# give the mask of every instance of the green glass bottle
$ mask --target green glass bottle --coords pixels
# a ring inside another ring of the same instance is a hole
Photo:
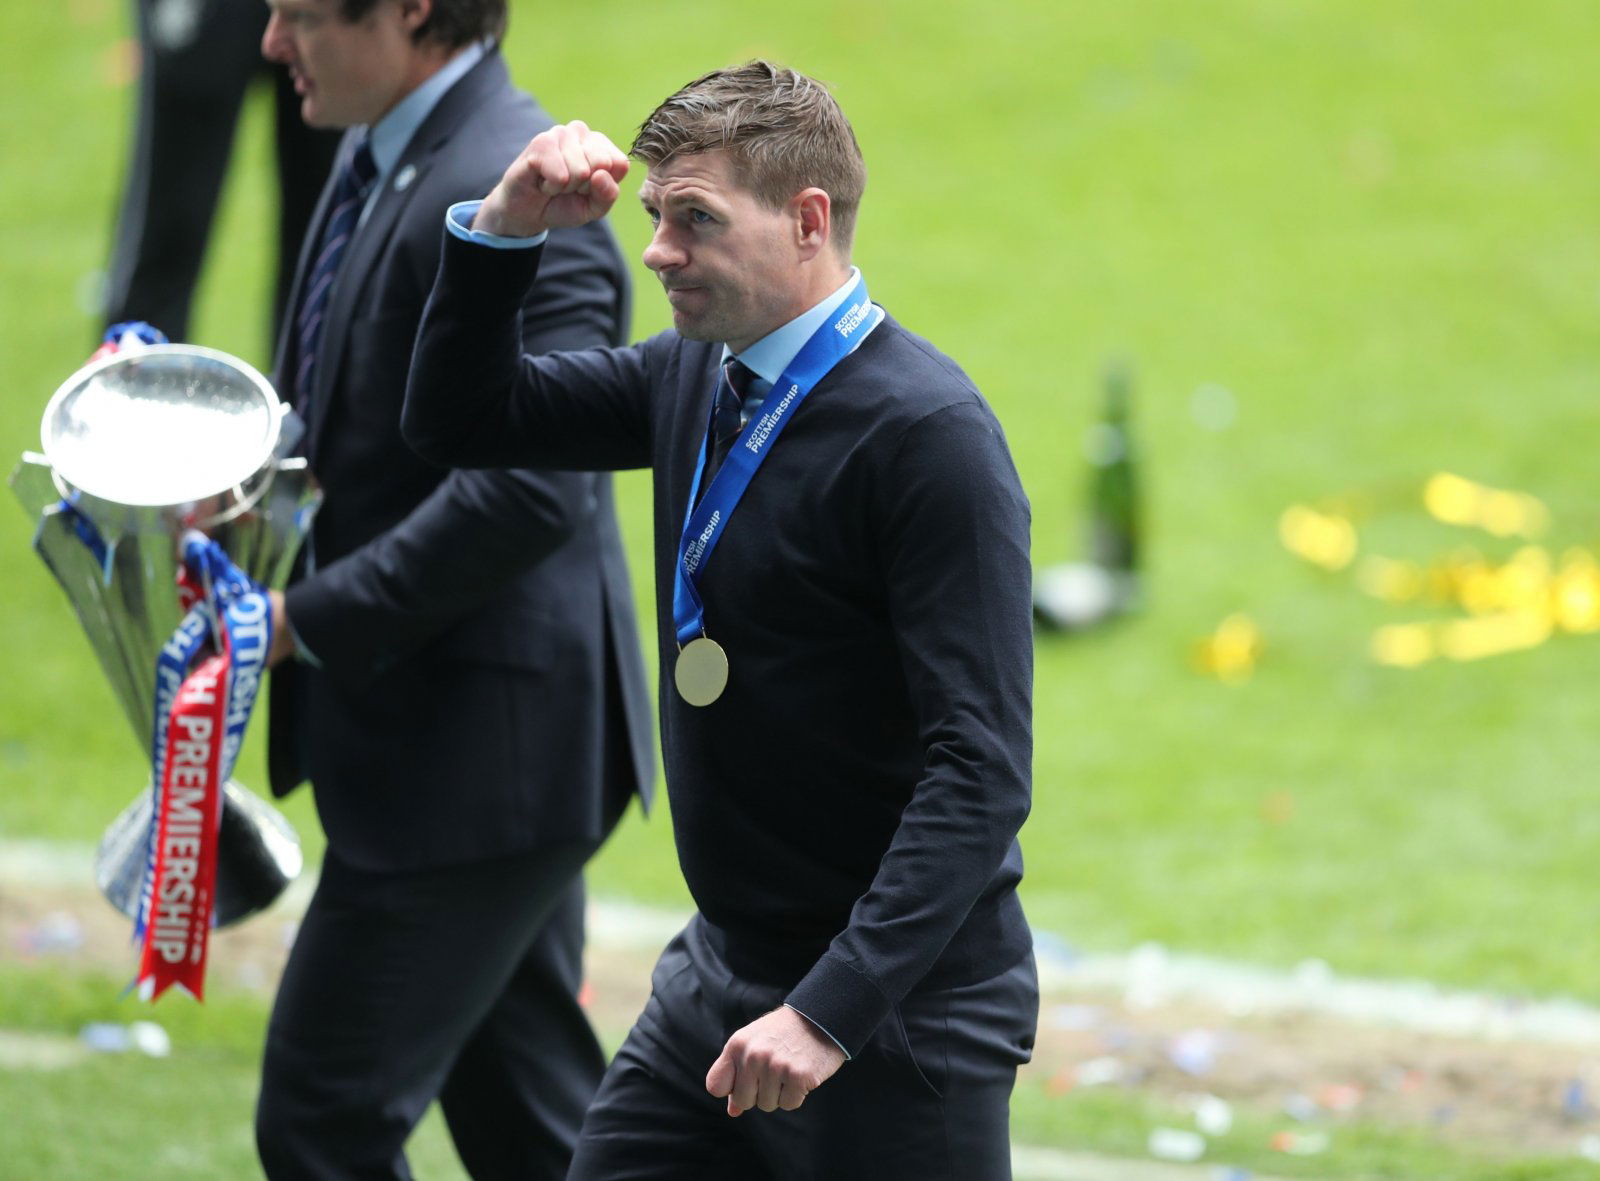
[[[1141,556],[1140,501],[1136,453],[1131,432],[1130,413],[1133,374],[1124,361],[1112,361],[1104,371],[1102,418],[1089,429],[1084,445],[1090,465],[1089,495],[1089,560],[1119,578],[1122,602],[1127,606],[1135,596]]]

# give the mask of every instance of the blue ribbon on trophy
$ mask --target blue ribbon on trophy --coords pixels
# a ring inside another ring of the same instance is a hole
[[[183,562],[179,572],[180,602],[189,604],[186,615],[157,657],[156,701],[152,745],[152,808],[145,873],[134,934],[142,950],[136,983],[142,996],[153,1000],[174,984],[202,998],[214,908],[222,785],[232,772],[261,683],[272,638],[272,615],[266,589],[236,567],[217,543],[193,529],[183,538]]]

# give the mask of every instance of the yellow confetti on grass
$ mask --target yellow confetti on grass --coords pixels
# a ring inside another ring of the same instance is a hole
[[[1389,602],[1398,603],[1410,602],[1421,598],[1428,592],[1429,576],[1417,562],[1391,559],[1375,555],[1368,555],[1362,559],[1356,570],[1357,584],[1370,596]]]
[[[1440,653],[1448,659],[1464,662],[1531,649],[1549,640],[1552,630],[1549,612],[1532,608],[1479,617],[1450,621],[1438,625]]]
[[[1384,602],[1457,606],[1466,613],[1462,619],[1397,623],[1376,629],[1369,646],[1372,659],[1387,666],[1413,668],[1437,659],[1469,661],[1536,647],[1558,633],[1600,632],[1600,559],[1584,548],[1567,549],[1558,565],[1550,550],[1538,545],[1525,545],[1504,562],[1492,562],[1475,549],[1463,548],[1425,564],[1373,554],[1359,555],[1360,540],[1349,498],[1323,501],[1320,507],[1292,504],[1279,519],[1279,536],[1286,549],[1302,559],[1332,572],[1355,565],[1354,580],[1363,592]],[[1538,538],[1550,528],[1550,515],[1542,500],[1528,493],[1494,488],[1448,472],[1438,472],[1426,480],[1421,498],[1427,513],[1443,523],[1479,528],[1497,537]],[[1238,642],[1223,639],[1229,620],[1196,656],[1201,667],[1223,679],[1247,680],[1255,658],[1233,655]]]
[[[1530,539],[1542,536],[1549,527],[1549,513],[1542,501],[1528,493],[1496,489],[1450,473],[1440,472],[1431,477],[1423,489],[1423,503],[1429,514],[1444,523],[1481,528],[1498,537],[1520,536]]]
[[[1380,627],[1374,635],[1371,646],[1372,657],[1378,663],[1392,667],[1409,668],[1417,667],[1435,658],[1437,651],[1432,625],[1427,623],[1406,623]]]
[[[1393,667],[1414,668],[1438,658],[1467,662],[1534,648],[1546,642],[1553,632],[1549,613],[1533,609],[1447,621],[1399,624],[1382,627],[1374,634],[1371,650],[1375,662]]]
[[[1562,565],[1551,589],[1551,605],[1556,625],[1568,633],[1589,633],[1600,629],[1600,564],[1588,551],[1573,548],[1564,555]]]
[[[1305,505],[1292,505],[1281,515],[1279,527],[1280,538],[1287,549],[1307,561],[1331,571],[1339,571],[1350,565],[1358,550],[1358,536],[1354,525],[1347,517],[1334,513],[1322,512]]]
[[[1402,623],[1377,629],[1370,649],[1376,662],[1396,667],[1414,667],[1438,657],[1466,661],[1523,650],[1542,644],[1559,632],[1578,634],[1600,631],[1600,562],[1588,551],[1574,547],[1563,554],[1559,568],[1555,568],[1549,552],[1539,547],[1525,547],[1503,565],[1495,566],[1475,556],[1459,556],[1449,565],[1450,598],[1469,610],[1469,618],[1447,621]]]
[[[1197,669],[1228,684],[1243,684],[1250,679],[1261,654],[1262,640],[1259,628],[1248,615],[1237,613],[1224,618],[1213,635],[1195,644],[1194,662]]]

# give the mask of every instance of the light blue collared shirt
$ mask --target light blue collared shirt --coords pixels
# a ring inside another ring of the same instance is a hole
[[[447,209],[446,226],[452,235],[462,240],[499,249],[530,249],[545,242],[548,237],[548,231],[529,237],[511,237],[473,229],[472,223],[484,200],[479,199],[455,203]]]
[[[445,93],[484,57],[492,42],[477,42],[467,46],[408,94],[368,130],[368,141],[377,173],[362,216],[363,222],[376,197],[388,180],[414,135]]]
[[[747,422],[758,411],[765,397],[810,338],[842,304],[862,275],[853,265],[846,280],[837,290],[807,311],[755,342],[735,358],[757,375],[747,393],[743,406],[742,421]],[[872,319],[857,336],[850,349],[852,354],[885,317],[882,309],[874,306]],[[724,344],[722,363],[736,355]]]

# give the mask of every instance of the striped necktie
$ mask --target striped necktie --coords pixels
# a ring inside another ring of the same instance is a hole
[[[303,417],[309,417],[316,358],[331,288],[346,249],[357,227],[366,197],[377,171],[368,141],[364,138],[337,170],[327,218],[323,226],[314,263],[307,280],[300,309],[296,319],[298,358],[295,387],[297,408]]]
[[[734,443],[743,427],[743,403],[757,374],[736,359],[730,358],[721,371],[712,419],[712,445],[706,472],[702,481],[702,495],[731,451]]]

